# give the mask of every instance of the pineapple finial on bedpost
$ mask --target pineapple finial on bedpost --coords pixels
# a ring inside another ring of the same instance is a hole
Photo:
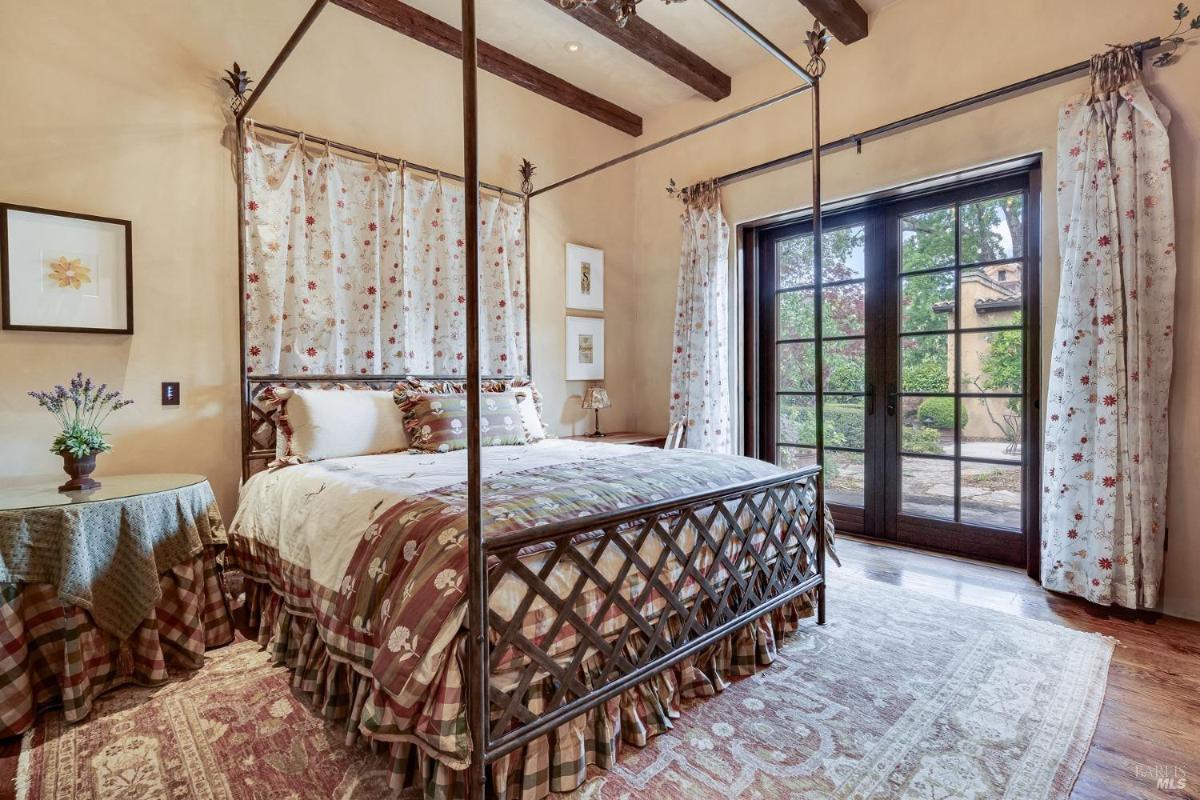
[[[245,93],[249,90],[249,85],[254,82],[248,75],[247,71],[241,68],[235,60],[231,69],[226,69],[226,75],[222,80],[230,89],[233,93],[230,103],[230,107],[235,113],[239,111],[246,101]]]
[[[832,36],[824,25],[818,20],[814,18],[813,27],[807,32],[806,44],[810,57],[805,69],[814,77],[818,78],[822,77],[826,69],[826,65],[823,56],[829,44],[832,40]]]
[[[523,158],[518,169],[519,174],[522,180],[520,186],[522,192],[528,196],[534,189],[532,179],[537,167],[532,162],[527,159]]]

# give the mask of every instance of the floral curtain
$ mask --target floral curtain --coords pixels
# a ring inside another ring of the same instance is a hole
[[[1176,269],[1171,165],[1167,131],[1170,113],[1147,93],[1131,59],[1120,83],[1068,102],[1060,111],[1058,135],[1058,205],[1062,278],[1054,340],[1046,419],[1042,517],[1042,583],[1049,589],[1080,595],[1094,602],[1135,608],[1157,606],[1163,565],[1168,448],[1167,407],[1172,362],[1173,296]]]
[[[730,407],[728,334],[729,228],[721,209],[719,195],[714,185],[708,184],[685,191],[685,211],[682,216],[682,245],[674,335],[671,380],[670,423],[686,422],[686,447],[717,453],[732,452],[732,423]]]
[[[249,127],[244,154],[247,371],[258,374],[315,375],[376,374],[455,375],[465,372],[464,186],[333,154],[308,152],[304,142],[278,143],[257,136]],[[480,348],[482,368],[494,375],[521,375],[527,373],[524,220],[522,205],[506,197],[482,196],[480,203]]]

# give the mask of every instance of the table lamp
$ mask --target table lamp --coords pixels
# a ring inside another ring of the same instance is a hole
[[[591,409],[595,411],[595,431],[589,436],[594,437],[603,437],[606,435],[600,430],[599,421],[599,410],[612,407],[606,388],[602,386],[595,386],[586,388],[583,398],[582,408],[587,409]]]

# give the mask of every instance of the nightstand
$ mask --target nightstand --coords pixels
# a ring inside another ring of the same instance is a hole
[[[630,444],[662,449],[666,441],[666,434],[662,434],[638,432],[611,432],[602,437],[596,437],[589,435],[583,435],[564,437],[571,440],[588,441],[613,444]]]

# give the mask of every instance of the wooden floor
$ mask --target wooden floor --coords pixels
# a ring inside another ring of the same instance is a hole
[[[1120,640],[1113,656],[1107,692],[1094,740],[1072,797],[1090,800],[1141,798],[1200,798],[1200,623],[1153,615],[1104,610],[1076,599],[1046,593],[1021,571],[841,537],[838,547],[844,570],[885,583],[1033,619],[1053,621],[1075,629],[1098,632]],[[0,740],[0,800],[12,797],[19,740]],[[1174,788],[1157,788],[1158,778],[1174,780]]]

